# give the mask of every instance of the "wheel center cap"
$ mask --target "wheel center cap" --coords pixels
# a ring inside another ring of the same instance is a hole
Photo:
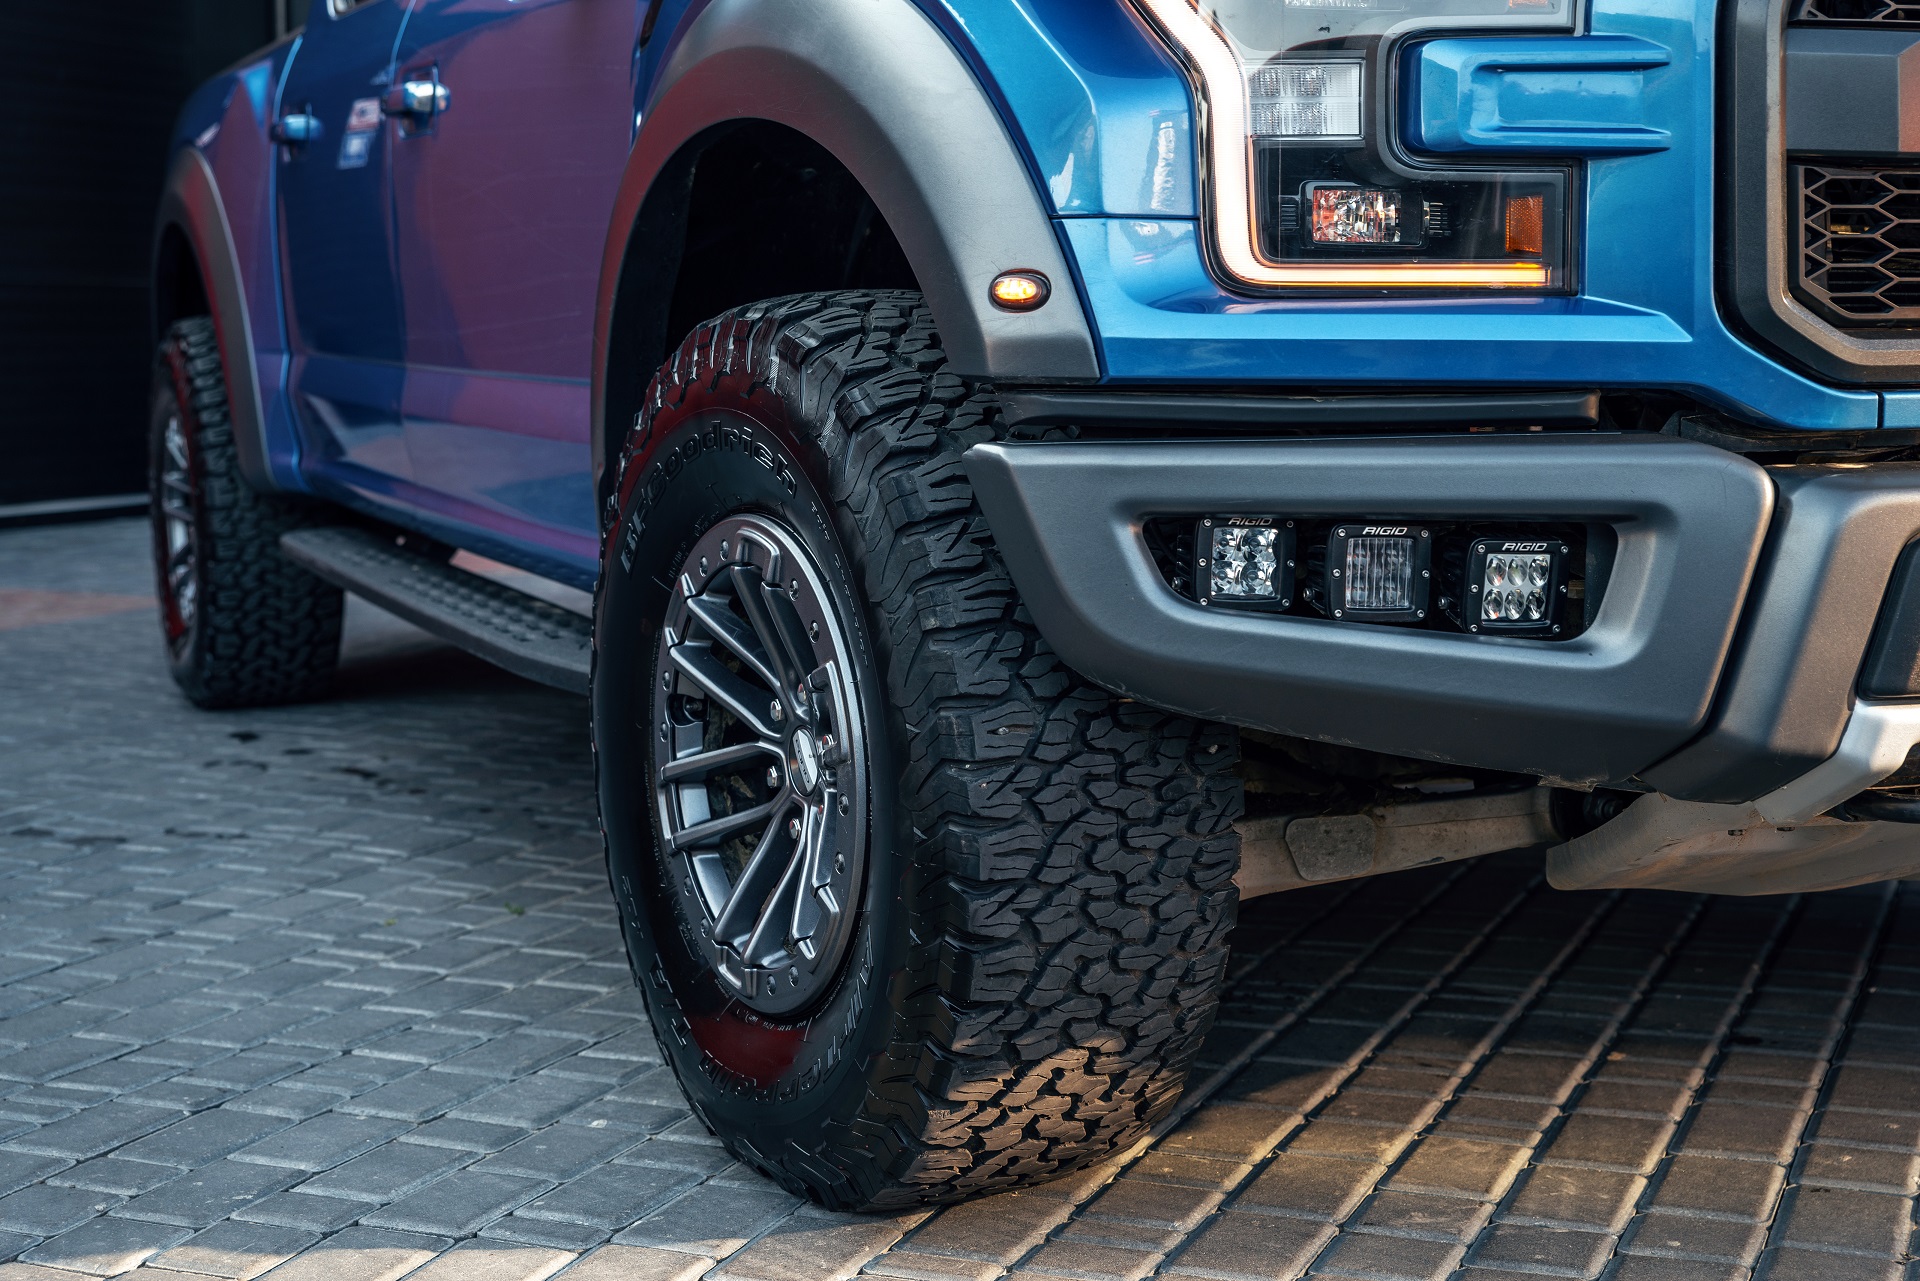
[[[800,791],[811,794],[819,784],[821,776],[820,748],[812,732],[804,728],[795,732],[790,741],[790,749],[792,776]]]

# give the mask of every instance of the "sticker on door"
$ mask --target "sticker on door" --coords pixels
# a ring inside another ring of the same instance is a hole
[[[380,105],[378,98],[365,98],[354,101],[350,110],[337,161],[337,168],[344,170],[363,167],[367,164],[373,139],[381,121]]]

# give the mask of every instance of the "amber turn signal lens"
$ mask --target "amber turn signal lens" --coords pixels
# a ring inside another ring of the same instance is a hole
[[[1513,255],[1537,257],[1542,256],[1544,241],[1544,197],[1538,194],[1508,197],[1506,204],[1505,233],[1506,252]]]
[[[1050,295],[1050,285],[1046,277],[1038,272],[1018,270],[1004,272],[995,277],[990,288],[991,300],[1000,308],[1012,311],[1031,311],[1043,305]]]

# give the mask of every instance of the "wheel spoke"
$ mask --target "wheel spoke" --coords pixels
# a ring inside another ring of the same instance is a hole
[[[739,951],[748,965],[768,966],[786,952],[787,935],[794,913],[796,896],[801,895],[805,860],[802,854],[807,837],[804,832],[759,915],[751,934]]]
[[[714,844],[734,834],[766,820],[785,804],[787,798],[783,795],[765,803],[726,815],[690,825],[671,834],[670,840],[675,849],[684,850]]]
[[[830,788],[825,794],[822,808],[809,814],[803,838],[805,842],[805,859],[796,859],[796,864],[804,862],[805,873],[798,884],[790,917],[791,935],[797,944],[811,939],[824,921],[827,909],[818,892],[832,880],[832,861],[838,845],[838,822],[835,810],[835,795]]]
[[[775,665],[771,663],[764,647],[764,639],[729,610],[725,603],[704,595],[689,599],[687,604],[689,611],[719,643],[723,645],[754,672],[772,690],[779,691],[783,688],[782,675]]]
[[[780,753],[769,744],[756,742],[696,753],[676,759],[661,767],[659,777],[662,783],[705,777],[715,771],[760,757],[779,757]]]
[[[790,603],[775,584],[760,580],[758,575],[737,566],[733,571],[734,589],[744,614],[776,670],[778,688],[791,702],[806,673],[813,665],[811,650]]]
[[[783,858],[781,852],[786,846],[785,835],[777,819],[769,824],[736,882],[724,908],[712,924],[713,936],[720,942],[740,950],[749,939],[762,914],[766,900],[792,860],[790,856]]]
[[[707,642],[687,641],[671,648],[671,657],[675,667],[762,738],[774,742],[780,739],[778,731],[768,718],[770,700],[765,692],[756,690],[720,663]]]
[[[744,512],[723,517],[680,554],[672,614],[662,624],[650,702],[651,782],[661,823],[660,848],[681,928],[724,992],[763,1018],[801,1017],[832,988],[854,934],[855,910],[867,869],[868,817],[861,799],[868,789],[861,693],[851,678],[837,603],[802,539],[766,515]]]

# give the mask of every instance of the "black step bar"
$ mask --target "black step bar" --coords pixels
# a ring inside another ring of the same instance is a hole
[[[529,680],[578,694],[588,693],[591,649],[591,619],[484,577],[406,549],[371,531],[350,527],[325,527],[294,531],[281,537],[281,549],[289,559],[329,582],[362,597],[434,635]]]

